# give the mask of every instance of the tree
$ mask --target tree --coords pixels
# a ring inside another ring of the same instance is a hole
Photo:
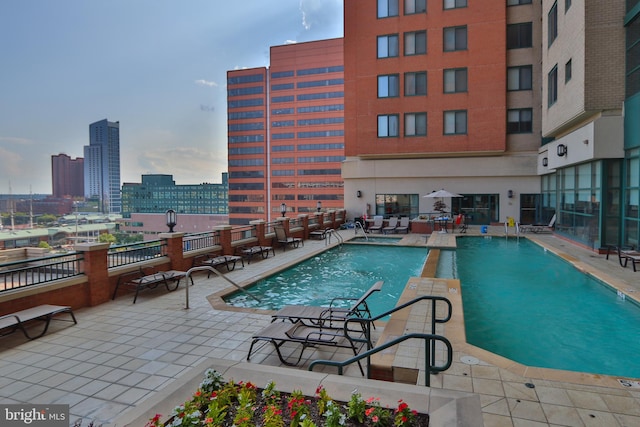
[[[435,211],[439,212],[442,214],[446,212],[447,210],[447,205],[441,200],[436,200],[434,203],[433,207]]]
[[[107,243],[112,244],[116,242],[116,237],[111,234],[107,233],[103,233],[99,235],[98,241],[101,243]]]

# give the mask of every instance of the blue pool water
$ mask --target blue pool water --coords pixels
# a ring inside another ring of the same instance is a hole
[[[619,297],[616,291],[593,278],[580,272],[567,262],[526,239],[482,238],[460,238],[457,251],[443,252],[438,272],[445,278],[447,270],[461,280],[467,342],[526,365],[592,373],[640,378],[640,338],[640,307],[633,301]]]
[[[397,244],[403,239],[395,237],[391,237],[373,236],[370,235],[366,236],[358,236],[348,241],[351,243],[353,242],[360,243],[365,243],[388,244]]]
[[[380,314],[394,307],[410,277],[420,276],[427,254],[426,248],[385,245],[364,245],[352,244],[333,248],[281,272],[261,280],[247,290],[262,300],[258,302],[238,291],[225,299],[227,303],[236,306],[276,310],[288,304],[327,306],[333,297],[358,298],[377,281],[383,280],[384,284],[381,291],[374,294],[367,300],[373,314]]]

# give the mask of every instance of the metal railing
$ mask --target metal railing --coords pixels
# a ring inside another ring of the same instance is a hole
[[[154,241],[116,246],[110,247],[107,256],[108,267],[111,268],[135,263],[165,256],[167,256],[167,243],[163,240],[154,240]]]
[[[404,335],[393,340],[396,344],[410,338],[420,338],[425,339],[428,343],[430,348],[426,350],[425,359],[425,366],[429,368],[428,372],[437,372],[448,369],[451,363],[452,353],[451,345],[447,339],[436,334],[436,325],[439,323],[446,323],[451,319],[452,313],[452,303],[445,297],[426,295],[416,298],[374,317],[369,318],[355,317],[351,317],[344,322],[344,333],[347,338],[355,342],[365,343],[368,351],[342,362],[321,360],[315,361],[309,366],[309,371],[314,365],[321,364],[335,366],[339,367],[339,373],[342,374],[343,367],[355,362],[359,362],[362,358],[367,358],[367,378],[371,377],[370,366],[371,368],[370,356],[393,345],[385,343],[384,345],[372,348],[371,333],[371,329],[374,322],[390,315],[397,311],[401,310],[424,300],[431,301],[431,331],[429,334],[419,333],[412,333]],[[448,352],[447,358],[448,362],[443,366],[436,365],[435,359],[436,351],[435,346],[438,341],[443,342],[447,348]],[[360,330],[349,326],[353,322],[358,323],[362,328],[364,337],[360,338],[350,336],[350,332]],[[438,300],[442,302],[446,305],[446,311],[444,317],[437,317]],[[426,379],[427,387],[429,384],[428,374]]]
[[[187,252],[192,251],[209,248],[220,244],[220,236],[219,231],[214,231],[212,232],[195,233],[193,234],[185,235],[182,243],[183,245],[183,252]]]
[[[231,241],[234,242],[242,240],[251,238],[255,238],[257,235],[256,231],[256,227],[252,225],[248,226],[233,228],[231,232]]]
[[[49,282],[76,276],[84,274],[82,262],[84,258],[80,253],[73,252],[64,254],[45,257],[28,259],[0,264],[0,292]]]

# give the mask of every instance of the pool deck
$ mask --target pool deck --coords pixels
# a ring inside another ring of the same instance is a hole
[[[171,402],[172,407],[182,402],[171,394],[201,374],[201,367],[214,362],[238,363],[245,360],[252,335],[270,322],[269,311],[223,309],[217,298],[230,286],[224,280],[198,272],[194,277],[195,285],[189,288],[189,310],[186,306],[185,286],[170,294],[160,288],[141,293],[135,305],[127,294],[105,304],[76,311],[78,325],[53,322],[48,335],[30,342],[19,333],[0,339],[0,403],[65,403],[71,406],[71,421],[81,419],[117,426],[126,425],[146,408],[151,408],[159,402]],[[447,295],[454,306],[454,319],[440,330],[454,345],[453,366],[444,373],[431,376],[431,389],[435,392],[465,392],[479,397],[484,425],[488,427],[517,426],[640,426],[640,387],[623,387],[617,378],[524,367],[465,343],[460,314],[460,293],[455,280],[421,277],[411,279],[410,286],[416,293]],[[640,273],[620,266],[616,255],[609,259],[574,245],[550,234],[533,234],[530,238],[631,296],[640,295]],[[285,251],[276,249],[276,255],[226,274],[234,282],[243,285],[325,249],[327,242],[308,240],[303,247]],[[426,235],[408,234],[402,243],[435,248],[448,248],[455,244],[454,234],[433,233],[427,240]],[[396,350],[394,365],[418,370],[418,384],[424,384],[424,371],[415,350],[405,348]],[[251,365],[273,373],[283,366],[270,348],[266,347],[251,359]],[[310,360],[337,356],[344,359],[349,352],[312,349],[307,354],[300,369],[286,368],[303,376]],[[415,307],[407,318],[406,329],[412,331],[424,329],[425,308]],[[346,370],[348,381],[365,384],[355,366]],[[504,227],[490,227],[488,237],[504,237]],[[389,386],[400,397],[406,385]],[[471,227],[467,235],[478,234],[477,227]],[[388,388],[382,384],[379,393]]]

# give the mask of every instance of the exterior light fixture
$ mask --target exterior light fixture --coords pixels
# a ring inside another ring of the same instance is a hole
[[[318,212],[320,212],[321,211],[322,205],[321,201],[317,201],[316,205],[317,211]]]
[[[560,157],[562,157],[566,155],[567,153],[567,146],[563,144],[559,144],[557,147],[557,155]]]
[[[508,190],[507,194],[508,198],[513,198],[514,192],[513,194],[513,190]]]
[[[545,156],[542,160],[542,165],[545,167],[549,166],[548,165],[548,158],[546,157]]]
[[[172,209],[170,209],[166,211],[166,224],[169,228],[169,232],[174,232],[173,228],[176,226],[177,222],[177,216],[176,212]]]
[[[280,207],[280,211],[282,215],[282,217],[286,217],[285,216],[287,210],[287,207],[285,203],[281,203]]]
[[[362,192],[359,190],[357,190],[356,194],[357,198],[363,197],[362,196]]]

